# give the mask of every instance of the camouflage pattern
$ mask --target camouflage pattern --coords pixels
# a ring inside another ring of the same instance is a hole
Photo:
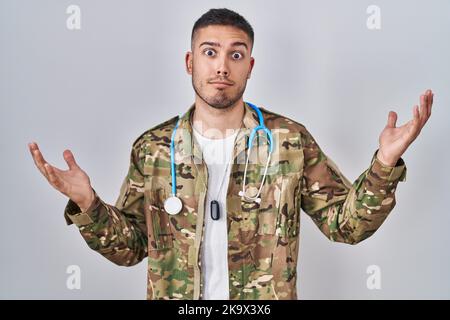
[[[371,236],[381,225],[395,205],[395,192],[398,181],[405,181],[406,168],[402,159],[393,167],[388,167],[379,162],[374,154],[370,165],[352,185],[324,153],[304,126],[294,121],[261,108],[266,126],[274,132],[274,151],[262,192],[262,203],[246,202],[238,194],[242,187],[248,136],[251,129],[258,125],[256,113],[246,103],[242,129],[236,138],[230,181],[227,196],[228,252],[230,299],[297,299],[296,284],[299,243],[300,209],[304,210],[324,234],[332,241],[355,244]],[[131,153],[129,171],[122,185],[120,194],[114,206],[104,203],[97,194],[91,206],[84,212],[70,199],[65,209],[65,217],[68,224],[76,223],[88,246],[118,265],[131,266],[148,257],[148,299],[202,299],[203,278],[200,254],[204,232],[205,185],[202,181],[208,181],[207,165],[202,161],[200,147],[192,137],[191,117],[193,106],[182,117],[175,137],[177,194],[183,201],[182,211],[177,215],[168,215],[164,210],[164,200],[171,194],[170,155],[170,138],[178,117],[173,118],[145,132],[134,142]],[[249,195],[260,187],[267,151],[267,140],[261,137],[255,140],[254,151],[255,157],[248,166],[247,185]]]

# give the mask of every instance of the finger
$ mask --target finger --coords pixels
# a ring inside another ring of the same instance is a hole
[[[32,156],[34,156],[33,154],[33,150],[37,149],[37,144],[34,142],[30,142],[32,143],[28,143],[29,150]]]
[[[427,94],[428,110],[432,102],[432,90],[430,89],[427,90]]]
[[[70,150],[66,150],[63,152],[63,156],[65,160],[68,165],[69,169],[78,169],[79,167],[75,160],[75,159],[72,152]]]
[[[432,107],[433,103],[434,93],[431,93],[431,100],[429,106],[428,113],[428,117],[431,116]]]
[[[432,94],[433,94],[431,89],[428,89],[426,92],[426,98],[427,104],[425,118],[422,124],[422,128],[425,125],[429,118],[431,114],[432,100]]]
[[[29,144],[30,148],[30,151],[33,158],[33,160],[36,166],[45,177],[48,178],[44,165],[46,163],[42,155],[37,147],[37,145],[35,144]]]
[[[422,127],[425,125],[429,118],[431,114],[432,98],[432,93],[431,89],[428,89],[426,92],[425,101],[426,99],[426,105],[425,114],[422,119],[421,125]]]
[[[424,123],[427,112],[427,95],[425,94],[423,95],[421,95],[420,100],[420,116],[419,114],[420,120],[420,125],[422,126]]]
[[[56,175],[53,167],[47,163],[44,166],[47,174],[48,176],[49,183],[57,189],[61,191],[62,186],[62,182],[60,178]]]
[[[32,152],[33,155],[36,156],[36,160],[41,164],[46,163],[46,162],[37,144],[35,143],[33,143],[30,148],[31,148]]]
[[[420,130],[420,121],[419,108],[416,104],[413,109],[413,117],[411,129],[413,135],[415,136]]]
[[[33,154],[36,160],[38,167],[43,169],[45,164],[47,163],[44,158],[40,150],[33,150]]]
[[[396,112],[390,111],[388,115],[387,127],[394,128],[396,127],[397,116]]]

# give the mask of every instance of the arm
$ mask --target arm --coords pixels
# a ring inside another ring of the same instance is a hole
[[[302,208],[309,215],[324,234],[333,241],[355,244],[371,236],[382,224],[395,205],[395,191],[399,181],[404,181],[406,177],[406,167],[401,157],[408,147],[417,137],[430,116],[434,95],[431,90],[427,90],[420,98],[420,112],[418,106],[413,107],[413,119],[400,127],[396,127],[397,114],[393,112],[389,113],[387,124],[381,134],[379,140],[379,149],[375,152],[369,168],[361,174],[352,185],[339,170],[332,160],[325,155],[309,132],[305,129],[302,135],[305,162],[301,193]]]
[[[119,265],[130,266],[138,263],[147,256],[147,230],[144,212],[144,178],[142,168],[142,162],[144,161],[139,159],[139,154],[137,149],[134,144],[131,154],[128,173],[123,182],[121,187],[119,196],[114,206],[108,204],[102,201],[94,189],[94,199],[90,206],[83,212],[77,204],[70,199],[64,213],[67,224],[74,224],[78,226],[81,234],[90,248],[98,252],[111,261]]]
[[[369,168],[361,174],[352,185],[339,170],[332,160],[325,155],[311,135],[305,129],[303,141],[305,162],[301,193],[302,209],[308,214],[323,233],[332,241],[355,244],[371,236],[382,224],[395,205],[395,190],[399,181],[404,181],[406,176],[406,166],[401,158],[396,167],[384,166],[376,157],[377,151],[373,157]]]

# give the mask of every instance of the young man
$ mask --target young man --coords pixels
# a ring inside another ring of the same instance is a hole
[[[300,209],[305,211],[324,234],[333,241],[355,244],[371,236],[380,226],[394,207],[396,185],[405,178],[406,168],[401,156],[418,135],[430,116],[434,94],[428,89],[420,98],[420,108],[414,107],[412,120],[396,128],[397,113],[390,111],[387,123],[379,138],[379,145],[368,168],[352,185],[320,148],[303,124],[261,108],[261,119],[255,107],[243,101],[243,94],[255,62],[251,56],[254,40],[253,29],[241,15],[226,9],[213,9],[202,15],[192,29],[191,50],[185,57],[187,73],[191,75],[196,101],[183,116],[173,118],[144,132],[133,144],[129,170],[122,186],[119,198],[114,206],[104,203],[91,186],[88,175],[80,168],[69,150],[64,150],[64,157],[70,169],[64,171],[46,163],[35,142],[28,145],[36,165],[52,186],[70,198],[65,210],[66,223],[76,225],[89,246],[116,264],[130,266],[148,257],[148,299],[296,299],[296,271],[299,239]],[[251,132],[263,123],[268,130],[258,130],[256,139],[250,139]],[[253,142],[252,159],[247,166],[249,139]],[[266,156],[272,149],[271,158]]]

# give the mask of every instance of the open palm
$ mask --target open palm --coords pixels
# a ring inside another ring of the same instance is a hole
[[[62,170],[51,165],[45,160],[36,143],[30,143],[29,148],[36,166],[39,170],[53,187],[68,197],[82,208],[85,209],[93,199],[93,191],[91,187],[89,176],[78,166],[71,151],[66,149],[63,154],[64,158],[68,165],[69,169],[67,170]]]
[[[378,158],[384,163],[393,166],[406,150],[411,143],[415,140],[430,117],[434,95],[431,90],[427,90],[420,98],[420,109],[416,104],[413,108],[413,119],[399,127],[396,127],[397,115],[394,111],[389,112],[387,124],[383,131],[381,133],[379,139],[379,145]]]

